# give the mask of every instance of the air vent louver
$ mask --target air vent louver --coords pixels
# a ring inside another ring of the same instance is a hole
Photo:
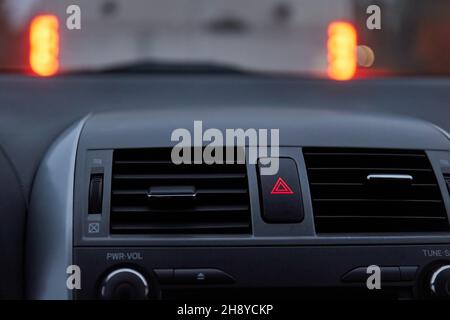
[[[218,165],[196,164],[186,164],[176,165],[171,162],[171,149],[125,149],[114,151],[113,175],[111,201],[111,232],[117,234],[223,234],[250,233],[251,227],[248,188],[248,183],[245,164],[228,164]]]
[[[317,233],[360,233],[381,232],[385,233],[448,231],[449,227],[448,220],[439,187],[429,161],[424,152],[416,151],[407,151],[329,148],[303,148],[311,191],[316,229]]]

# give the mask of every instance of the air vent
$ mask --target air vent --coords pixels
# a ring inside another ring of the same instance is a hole
[[[407,151],[329,148],[304,148],[304,153],[312,197],[316,231],[320,233],[360,233],[381,232],[385,233],[448,231],[449,227],[448,220],[439,187],[429,161],[424,152],[416,151]]]
[[[171,149],[124,149],[114,151],[113,175],[111,201],[111,221],[110,225],[111,233],[118,234],[234,234],[250,233],[251,227],[248,188],[248,183],[245,164],[186,164],[176,165],[171,162]]]

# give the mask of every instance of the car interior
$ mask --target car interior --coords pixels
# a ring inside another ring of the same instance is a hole
[[[449,47],[450,9],[448,1],[291,0],[235,1],[13,0],[0,3],[0,174],[0,300],[118,300],[219,301],[227,299],[352,299],[437,300],[450,298],[450,53]],[[276,173],[267,174],[267,161],[276,167]]]

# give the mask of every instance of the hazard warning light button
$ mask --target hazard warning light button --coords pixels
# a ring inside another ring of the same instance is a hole
[[[302,199],[302,194],[300,184],[298,171],[296,163],[293,158],[279,158],[279,169],[277,174],[273,175],[263,175],[261,168],[268,164],[273,165],[273,163],[266,161],[269,159],[265,158],[259,160],[258,168],[262,216],[265,221],[269,223],[297,223],[302,221],[304,217]]]

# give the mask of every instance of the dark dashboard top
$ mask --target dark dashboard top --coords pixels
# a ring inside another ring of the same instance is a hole
[[[212,101],[210,106],[202,106],[186,108],[177,106],[173,108],[148,110],[132,110],[101,113],[92,115],[86,122],[80,140],[79,149],[105,149],[173,146],[178,140],[171,142],[171,133],[178,128],[187,129],[192,135],[196,135],[194,128],[194,121],[201,121],[201,133],[210,128],[216,128],[224,132],[228,129],[234,130],[239,129],[275,129],[279,130],[279,146],[353,147],[368,148],[389,148],[435,150],[449,150],[450,142],[442,130],[425,121],[407,117],[379,115],[373,112],[353,112],[334,110],[330,108],[308,109],[303,107],[297,108],[293,106],[244,106],[218,107]],[[230,143],[224,138],[224,143]],[[247,146],[252,142],[247,141]]]

